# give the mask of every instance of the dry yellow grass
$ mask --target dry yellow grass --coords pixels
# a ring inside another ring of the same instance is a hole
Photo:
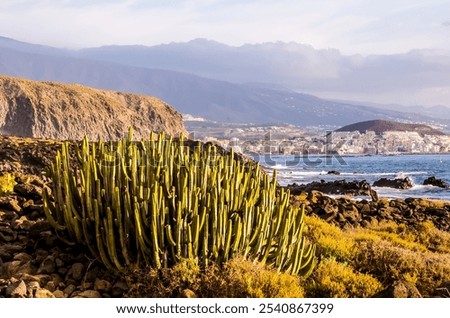
[[[336,297],[354,297],[367,297],[369,293],[357,293],[348,289],[345,279],[341,279],[342,285],[337,287],[338,281],[333,278],[334,273],[341,265],[340,272],[344,274],[344,268],[348,267],[356,274],[368,274],[375,278],[386,287],[397,280],[405,280],[414,284],[424,297],[431,295],[437,286],[450,277],[450,233],[438,230],[429,222],[420,223],[416,228],[412,228],[392,222],[384,222],[369,228],[359,228],[347,230],[342,230],[314,216],[305,218],[308,227],[307,234],[311,239],[315,239],[319,250],[325,258],[311,278],[313,282],[308,282],[305,292],[316,295],[321,291],[328,295],[340,295]],[[373,283],[364,276],[360,276],[358,284],[369,284],[365,286],[360,286],[360,290],[375,291]],[[354,280],[353,274],[347,271],[347,281]]]
[[[239,258],[229,261],[222,269],[214,264],[202,271],[194,260],[183,260],[171,269],[153,270],[135,270],[128,273],[127,278],[131,287],[126,297],[182,297],[188,290],[198,297],[237,298],[299,298],[304,296],[304,292],[301,286],[299,277],[287,274],[280,274],[273,269]]]

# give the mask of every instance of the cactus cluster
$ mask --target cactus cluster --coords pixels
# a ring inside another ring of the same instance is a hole
[[[50,169],[53,182],[52,195],[44,193],[44,207],[48,220],[57,230],[69,235],[72,241],[86,245],[95,257],[99,258],[108,268],[120,270],[133,263],[144,263],[154,268],[169,267],[184,258],[194,259],[204,266],[211,262],[221,264],[238,255],[276,267],[280,271],[303,275],[308,275],[314,267],[315,246],[307,243],[302,235],[304,210],[293,208],[289,202],[289,192],[282,189],[277,189],[276,171],[271,179],[257,164],[236,159],[232,151],[221,156],[215,146],[200,144],[192,149],[184,145],[183,138],[175,139],[161,134],[139,142],[133,142],[131,130],[129,137],[114,143],[90,142],[85,138],[75,152],[78,164],[71,164],[70,147],[68,143],[63,145]]]

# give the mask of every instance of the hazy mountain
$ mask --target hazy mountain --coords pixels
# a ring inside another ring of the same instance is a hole
[[[450,52],[427,50],[416,50],[404,54],[363,56],[359,55],[346,56],[334,49],[318,50],[305,44],[279,42],[275,43],[249,44],[237,47],[229,46],[217,42],[200,39],[184,43],[173,43],[148,47],[144,46],[108,46],[81,50],[76,53],[78,57],[108,61],[140,67],[165,69],[190,73],[209,78],[237,83],[254,82],[274,83],[302,92],[306,92],[323,97],[356,100],[362,100],[381,103],[393,103],[413,105],[429,105],[448,104],[450,97]]]
[[[2,39],[0,43],[0,73],[38,80],[77,83],[104,89],[110,89],[159,97],[173,106],[182,113],[187,113],[213,120],[229,122],[276,123],[284,122],[299,125],[332,125],[337,126],[349,124],[356,121],[381,118],[395,120],[433,122],[432,118],[372,107],[366,107],[343,102],[332,102],[284,88],[280,85],[255,83],[249,84],[242,84],[210,79],[186,73],[119,64],[120,61],[112,62],[95,60],[92,56],[73,51],[61,50]],[[229,71],[224,69],[224,74],[239,72],[231,64],[233,60],[223,57],[230,65]],[[230,48],[217,43],[212,43],[218,48]],[[193,41],[202,47],[203,42]],[[202,62],[198,59],[197,64],[201,68]],[[137,47],[146,52],[148,48]],[[128,60],[133,61],[134,57],[130,55]],[[192,43],[183,44],[189,48]]]

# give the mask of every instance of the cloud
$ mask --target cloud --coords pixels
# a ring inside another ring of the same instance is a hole
[[[304,0],[258,0],[241,1],[233,0],[151,0],[6,0],[1,0],[0,5],[0,29],[3,35],[31,42],[64,47],[84,47],[111,44],[138,44],[151,45],[175,41],[180,42],[202,37],[233,45],[274,41],[291,41],[310,44],[317,48],[338,48],[347,53],[386,53],[403,52],[413,48],[450,48],[446,35],[435,30],[434,21],[444,21],[445,26],[449,21],[445,15],[450,0],[435,0],[426,3],[416,0],[381,0],[369,3],[361,0],[320,0],[316,1]]]
[[[442,23],[443,26],[450,27],[450,19],[445,21]]]

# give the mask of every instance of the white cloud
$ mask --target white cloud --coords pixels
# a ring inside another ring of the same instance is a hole
[[[110,44],[142,44],[149,45],[174,41],[187,41],[194,38],[203,37],[234,45],[282,40],[308,43],[317,48],[338,48],[347,53],[390,53],[407,51],[413,48],[433,48],[450,49],[449,30],[441,26],[448,20],[447,10],[450,0],[415,1],[407,0],[382,0],[378,1],[348,0],[337,1],[333,0],[312,1],[308,0],[248,1],[226,0],[190,0],[174,1],[112,0],[82,1],[68,0],[59,1],[45,0],[2,0],[0,4],[0,29],[3,35],[30,42],[69,47],[83,47]]]

